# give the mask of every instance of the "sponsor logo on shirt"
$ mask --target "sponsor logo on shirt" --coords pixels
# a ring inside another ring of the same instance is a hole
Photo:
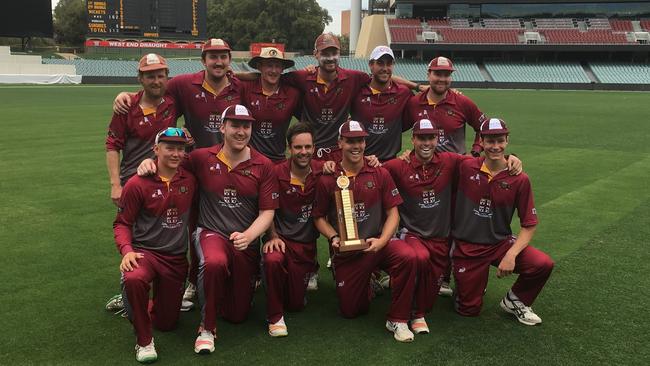
[[[398,195],[399,193],[398,189],[396,188],[391,191],[391,195],[394,197]]]
[[[204,129],[208,132],[212,133],[216,133],[220,132],[221,120],[221,115],[216,113],[211,113],[209,117],[209,119],[206,125],[204,125]]]
[[[161,189],[156,189],[151,196],[153,198],[161,198],[163,197],[163,193]]]
[[[239,200],[238,201],[237,190],[233,188],[225,188],[224,191],[223,195],[223,199],[219,202],[221,206],[226,207],[230,209],[234,209],[238,208],[242,206],[242,204]]]
[[[217,163],[209,167],[209,169],[210,173],[215,174],[221,175],[221,168],[220,163]]]
[[[479,206],[473,210],[475,215],[484,218],[490,218],[492,217],[491,204],[491,200],[488,198],[482,198],[479,203]]]
[[[332,123],[334,116],[333,109],[331,108],[322,108],[321,110],[321,114],[320,118],[317,119],[318,123],[324,124],[328,124]]]

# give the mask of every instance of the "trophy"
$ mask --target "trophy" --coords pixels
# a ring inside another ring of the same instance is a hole
[[[354,201],[353,192],[348,189],[350,182],[349,178],[342,173],[337,179],[336,182],[340,190],[335,191],[336,210],[337,214],[338,230],[340,241],[339,252],[345,252],[365,249],[370,246],[366,243],[365,239],[359,238],[357,223],[355,217]]]

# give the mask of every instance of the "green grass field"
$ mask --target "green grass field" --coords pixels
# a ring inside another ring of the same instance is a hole
[[[383,327],[389,294],[376,298],[369,314],[351,321],[339,318],[332,279],[326,268],[321,269],[320,290],[309,294],[309,304],[305,312],[286,314],[290,337],[272,340],[266,333],[263,290],[258,292],[248,321],[237,326],[220,321],[215,354],[203,358],[193,354],[193,344],[199,317],[198,311],[182,314],[178,330],[170,333],[155,332],[160,364],[376,364],[397,365],[420,364],[486,365],[499,364],[647,364],[650,360],[648,316],[650,293],[650,251],[647,246],[650,235],[650,119],[648,93],[464,90],[489,116],[502,116],[512,129],[510,151],[518,154],[532,179],[540,221],[533,244],[553,256],[557,268],[533,308],[545,321],[540,327],[525,327],[499,310],[498,302],[515,278],[499,280],[492,275],[480,318],[463,318],[454,314],[451,299],[442,297],[427,318],[433,334],[418,336],[412,344],[398,344]],[[118,254],[113,243],[112,222],[116,211],[110,200],[103,145],[113,95],[126,87],[76,86],[68,87],[0,87],[2,117],[0,139],[0,192],[1,306],[0,364],[134,364],[134,336],[129,322],[103,310],[106,299],[118,291]],[[320,242],[320,261],[325,264],[325,242]]]

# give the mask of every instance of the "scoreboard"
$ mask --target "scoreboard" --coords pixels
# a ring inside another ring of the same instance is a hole
[[[206,17],[207,9],[206,0],[105,0],[101,1],[87,0],[86,4],[87,12],[88,36],[103,37],[114,37],[118,38],[125,37],[182,39],[186,40],[197,39],[204,40],[206,32]]]

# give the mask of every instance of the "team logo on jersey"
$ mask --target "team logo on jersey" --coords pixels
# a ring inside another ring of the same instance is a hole
[[[366,221],[370,216],[370,214],[366,212],[365,203],[361,202],[354,204],[356,222],[359,223]]]
[[[182,221],[179,217],[177,208],[173,207],[166,210],[166,214],[165,219],[162,223],[162,227],[166,229],[173,229],[178,228],[182,225]]]
[[[276,104],[276,108],[279,110],[284,110],[286,105],[285,104],[284,102],[279,102],[281,103]]]
[[[341,87],[337,87],[335,90],[335,93],[338,95],[342,93],[343,89]]]
[[[275,192],[272,192],[271,197],[272,200],[275,200],[279,198],[279,193]]]
[[[475,215],[485,218],[490,218],[492,217],[491,204],[491,200],[488,198],[482,198],[479,202],[479,206],[473,210]]]
[[[235,209],[241,207],[242,203],[238,200],[237,191],[236,189],[232,188],[224,188],[223,197],[223,198],[220,202],[221,205],[230,209]]]
[[[426,109],[418,113],[418,117],[421,117],[421,119],[428,119],[428,112]]]
[[[396,188],[392,190],[391,191],[391,195],[394,197],[400,194],[399,193],[399,192],[397,188]]]
[[[269,139],[274,137],[276,134],[273,130],[273,126],[272,122],[266,121],[264,121],[259,124],[259,128],[257,132],[257,134],[261,137],[265,139]]]
[[[362,98],[360,102],[362,103],[366,103],[371,104],[371,98],[370,96],[366,96],[368,97]]]
[[[504,190],[509,190],[511,189],[511,185],[508,183],[504,181],[500,181],[502,182],[499,182],[499,187]]]
[[[391,97],[388,99],[388,103],[391,104],[396,104],[397,102],[397,101],[395,97]]]
[[[147,125],[152,126],[152,124],[147,116],[144,116],[143,121],[142,119],[139,123],[140,126]]]
[[[233,100],[233,96],[229,95],[228,94],[225,98],[225,99],[227,102],[231,102]]]
[[[247,169],[243,170],[243,175],[248,177],[249,176],[251,175],[251,171],[250,169]]]
[[[419,181],[420,179],[419,174],[417,173],[413,174],[415,175],[411,175],[409,176],[409,180],[414,180]]]
[[[439,129],[438,132],[438,144],[441,145],[445,145],[449,143],[450,141],[446,136],[444,131],[443,129]]]
[[[203,99],[205,103],[206,101],[207,103],[207,98],[205,92],[201,91],[201,92],[194,95],[195,99]]]
[[[182,193],[184,194],[187,193],[188,190],[186,186],[181,186],[179,190],[181,194]]]
[[[324,124],[328,124],[332,122],[334,117],[333,109],[331,108],[322,108],[321,111],[321,115],[319,119],[318,120],[319,123]]]
[[[366,187],[369,189],[373,189],[375,186],[373,181],[369,181],[367,182],[366,183]]]
[[[250,103],[252,109],[252,107],[254,107],[258,109],[259,111],[260,107],[260,103],[259,99],[256,100]]]
[[[167,118],[169,115],[169,110],[165,110],[163,113],[163,118]]]
[[[380,134],[384,134],[388,131],[386,127],[385,126],[385,120],[383,116],[377,116],[373,118],[371,125],[367,128],[368,133],[380,135]]]
[[[301,212],[297,219],[298,222],[303,223],[307,223],[311,217],[312,209],[312,203],[308,203],[310,204],[302,205],[301,208]]]
[[[153,198],[163,197],[163,193],[161,189],[156,189],[151,196]]]
[[[425,209],[429,209],[434,208],[439,205],[440,201],[440,200],[436,198],[435,192],[432,188],[430,189],[424,189],[422,192],[422,201],[423,202],[419,203],[419,207]]]
[[[221,115],[216,113],[210,113],[208,121],[206,125],[204,125],[204,129],[208,132],[212,133],[216,133],[220,132],[221,122]]]
[[[447,114],[448,116],[452,116],[454,115],[454,111],[450,109],[447,109]]]
[[[477,182],[478,185],[480,185],[480,174],[478,173],[469,177],[470,180],[473,181]]]

